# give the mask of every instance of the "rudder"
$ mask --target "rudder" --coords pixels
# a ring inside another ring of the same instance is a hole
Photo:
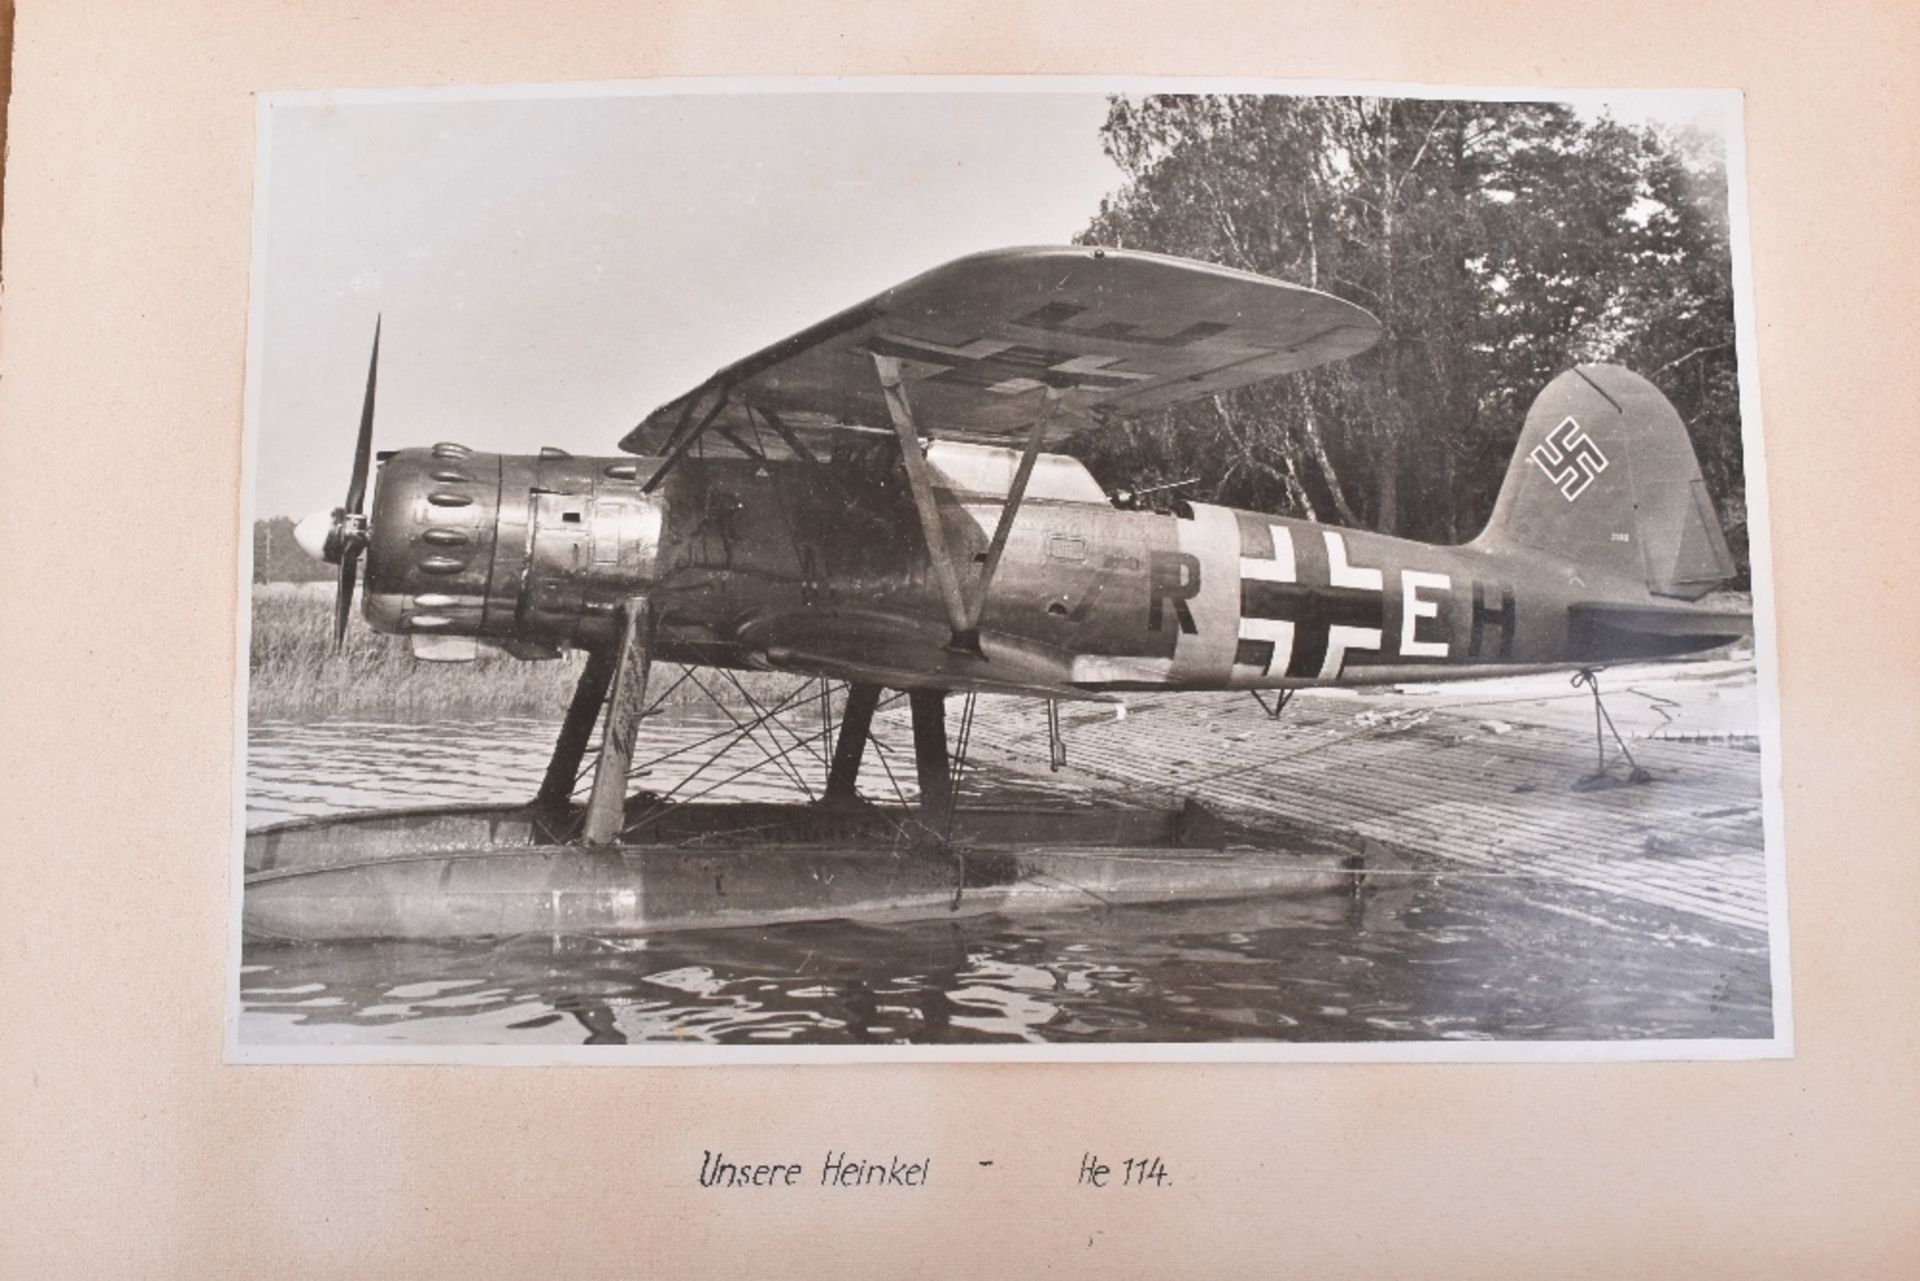
[[[1475,545],[1531,548],[1577,564],[1644,581],[1653,594],[1693,600],[1724,584],[1734,573],[1734,563],[1683,422],[1668,400],[1647,379],[1615,365],[1581,365],[1553,379],[1531,406],[1491,518]]]

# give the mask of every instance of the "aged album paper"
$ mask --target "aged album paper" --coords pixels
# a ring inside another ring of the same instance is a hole
[[[3,1270],[10,1274],[952,1275],[1905,1275],[1914,1264],[1913,961],[1905,493],[1913,22],[1895,6],[1623,8],[1132,6],[350,7],[84,1],[17,13],[0,247],[0,488],[12,606],[0,656],[8,717]]]

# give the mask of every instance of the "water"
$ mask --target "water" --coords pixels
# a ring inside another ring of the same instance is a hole
[[[1765,939],[1688,917],[1544,881],[1436,874],[1422,864],[1382,889],[1301,899],[1133,907],[880,925],[834,922],[626,939],[529,937],[476,943],[246,944],[241,971],[242,1039],[250,1043],[320,1045],[726,1043],[898,1043],[1480,1040],[1623,1040],[1767,1037],[1772,1026]],[[298,815],[443,802],[497,801],[530,794],[538,782],[557,726],[538,720],[429,725],[256,723],[251,734],[247,805],[250,826]],[[700,741],[725,720],[649,721],[639,758]],[[994,797],[1056,788],[1054,780],[977,774],[962,795]],[[723,785],[710,799],[790,799],[794,786],[748,774]],[[744,746],[693,777],[693,791],[726,777],[762,755]],[[661,764],[647,782],[658,789],[691,776],[710,748]],[[874,796],[893,795],[882,754],[872,753],[862,787]],[[894,747],[891,766],[905,795],[911,770]],[[816,756],[800,773],[817,790],[823,763]]]

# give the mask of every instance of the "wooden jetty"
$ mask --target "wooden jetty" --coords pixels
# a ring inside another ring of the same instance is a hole
[[[1621,764],[1597,782],[1594,700],[1562,674],[1441,686],[1299,692],[1276,721],[1245,692],[1142,697],[1118,717],[1114,708],[1061,708],[1067,774],[1090,788],[1147,800],[1194,797],[1233,818],[1404,854],[1419,866],[1552,880],[1750,930],[1766,931],[1768,916],[1756,683],[1751,661],[1618,668],[1600,675],[1607,708],[1651,782],[1631,785]],[[979,713],[973,731],[973,755],[1028,770],[1046,768],[1048,742],[1044,708],[1007,699]],[[1609,737],[1606,754],[1618,761],[1619,749]]]
[[[1066,796],[1019,808],[966,804],[953,832],[920,831],[908,811],[861,804],[848,810],[802,805],[629,803],[630,829],[615,849],[584,849],[553,815],[525,805],[452,806],[294,821],[247,834],[244,923],[249,936],[284,939],[465,937],[527,933],[625,934],[844,918],[889,919],[1319,893],[1353,888],[1365,878],[1467,874],[1578,888],[1759,933],[1768,927],[1756,689],[1751,663],[1723,662],[1620,669],[1602,675],[1609,711],[1650,780],[1634,784],[1609,739],[1610,769],[1597,776],[1593,698],[1561,674],[1487,683],[1297,693],[1277,720],[1245,693],[1144,695],[1126,707],[1063,707]],[[972,757],[1030,775],[1048,768],[1046,705],[1029,700],[981,698],[969,733]]]

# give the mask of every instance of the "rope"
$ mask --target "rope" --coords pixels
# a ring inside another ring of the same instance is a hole
[[[1576,688],[1584,686],[1591,691],[1595,709],[1597,773],[1604,773],[1607,767],[1601,723],[1604,719],[1606,731],[1611,732],[1629,766],[1638,774],[1639,768],[1624,740],[1604,706],[1595,670],[1584,668],[1571,675],[1570,684]]]

